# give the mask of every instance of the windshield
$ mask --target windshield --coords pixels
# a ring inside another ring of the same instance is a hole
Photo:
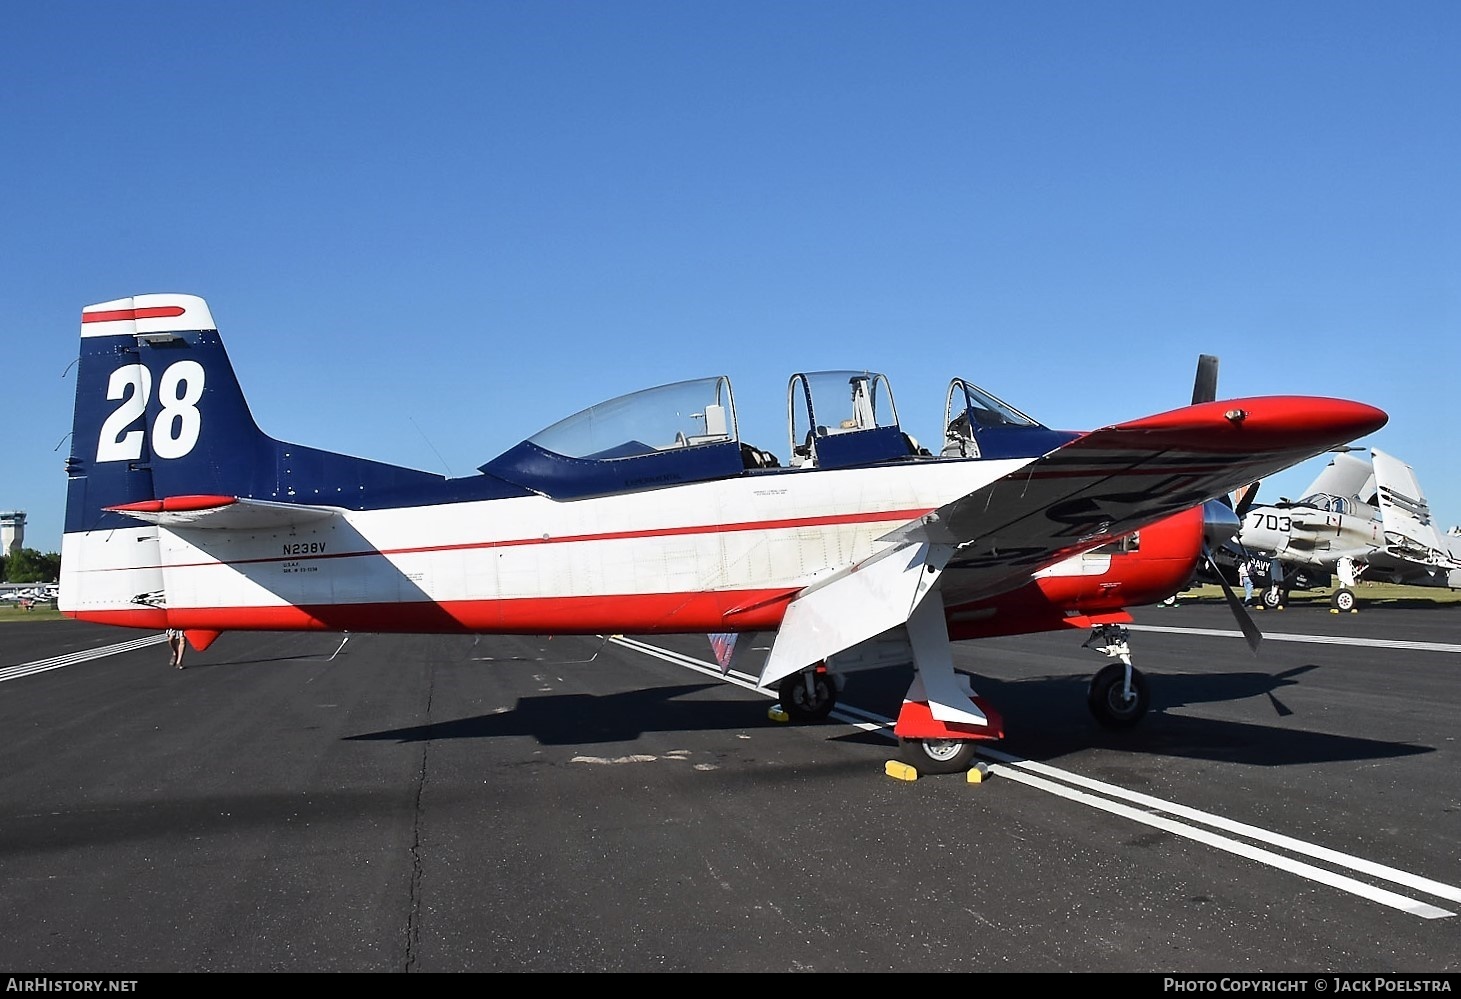
[[[946,457],[985,457],[985,449],[980,442],[983,432],[995,428],[1034,428],[1045,429],[1041,424],[976,386],[960,378],[953,378],[949,384],[944,422],[944,439],[940,454]]]
[[[1033,427],[1041,424],[976,386],[960,378],[954,378],[950,385],[946,409],[946,427],[964,416],[974,427],[1017,426]]]

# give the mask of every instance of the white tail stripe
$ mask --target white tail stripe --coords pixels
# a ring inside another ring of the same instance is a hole
[[[216,326],[206,302],[198,296],[175,294],[150,294],[115,300],[86,307],[82,311],[81,334],[83,338],[91,337],[146,334],[178,331],[215,330]]]

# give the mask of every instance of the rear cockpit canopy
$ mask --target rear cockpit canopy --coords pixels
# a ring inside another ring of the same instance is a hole
[[[729,379],[722,376],[678,382],[634,392],[590,407],[560,421],[532,436],[529,441],[546,450],[566,457],[608,459],[736,440],[737,426]]]
[[[571,499],[731,477],[772,458],[740,444],[730,380],[723,375],[649,388],[591,406],[552,425],[479,468],[481,472],[554,499]]]

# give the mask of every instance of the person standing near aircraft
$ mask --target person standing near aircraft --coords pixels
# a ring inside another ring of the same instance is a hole
[[[1248,560],[1244,558],[1239,561],[1237,566],[1238,578],[1244,589],[1244,606],[1249,606],[1252,600],[1253,590],[1251,571]]]
[[[168,629],[166,634],[170,650],[170,665],[178,669],[184,669],[183,659],[186,643],[183,633],[180,629]]]

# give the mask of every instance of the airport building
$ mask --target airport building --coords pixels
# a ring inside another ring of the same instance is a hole
[[[23,546],[26,515],[23,511],[6,511],[0,513],[0,551],[7,557],[16,554]]]

